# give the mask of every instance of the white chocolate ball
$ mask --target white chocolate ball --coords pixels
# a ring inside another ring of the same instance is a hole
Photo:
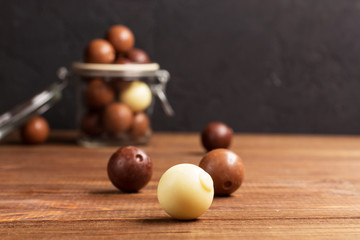
[[[120,93],[120,101],[121,101],[127,105],[135,112],[139,112],[145,110],[151,104],[152,98],[152,93],[148,85],[145,83],[141,81],[134,81]]]
[[[185,220],[195,219],[204,213],[210,206],[213,200],[214,194],[213,181],[210,175],[201,168],[195,165],[183,163],[174,166],[168,169],[162,176],[158,185],[157,194],[159,202],[163,209],[172,217],[176,219]]]

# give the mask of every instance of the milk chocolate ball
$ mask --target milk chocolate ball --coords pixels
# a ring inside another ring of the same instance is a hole
[[[145,113],[141,112],[135,114],[132,125],[130,129],[130,135],[134,138],[141,137],[145,135],[150,129],[150,122],[148,117]]]
[[[110,158],[107,168],[108,176],[112,183],[119,189],[124,192],[135,192],[139,190],[145,186],[150,180],[152,175],[152,162],[150,158],[144,151],[139,148],[132,146],[127,146],[119,148]]]
[[[125,26],[121,25],[113,25],[108,31],[106,35],[106,37],[108,40],[114,47],[118,52],[127,52],[131,49],[133,48],[135,40],[134,36],[131,30]]]
[[[89,112],[83,116],[80,127],[82,132],[88,136],[91,137],[97,137],[101,135],[103,130],[101,124],[100,114],[97,112]]]
[[[229,195],[238,189],[241,185],[243,181],[244,177],[244,166],[242,160],[238,155],[231,151],[227,149],[216,149],[207,153],[202,159],[199,165],[204,170],[209,173],[212,178],[214,183],[214,187],[215,195]]]
[[[133,119],[133,114],[129,107],[122,103],[115,102],[107,106],[104,111],[102,120],[105,128],[108,132],[113,133],[117,133],[127,131],[131,126]]]
[[[232,129],[225,124],[220,122],[210,122],[203,130],[201,136],[201,141],[205,149],[208,151],[218,148],[227,148],[230,146],[232,138],[233,133]]]
[[[21,137],[23,142],[27,144],[40,144],[46,141],[48,137],[49,133],[50,130],[49,125],[45,118],[44,118],[40,116],[36,116],[36,117],[31,118],[27,123],[23,125],[20,131]]]
[[[113,46],[107,41],[103,39],[95,39],[90,42],[86,48],[85,53],[85,62],[90,63],[107,63],[105,64],[113,63],[115,58],[115,50]]]
[[[150,63],[150,59],[146,52],[138,48],[135,48],[131,50],[127,53],[127,56],[132,62],[137,63],[145,64],[146,63]]]
[[[112,89],[100,78],[94,78],[88,85],[85,91],[85,96],[87,104],[90,108],[94,109],[98,109],[102,108],[111,103],[114,99],[114,93]]]

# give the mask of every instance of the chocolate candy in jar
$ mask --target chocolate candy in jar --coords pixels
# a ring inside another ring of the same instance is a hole
[[[110,133],[119,133],[124,132],[130,129],[131,126],[133,121],[133,113],[130,108],[126,105],[122,103],[119,102],[115,102],[107,106],[104,111],[102,118],[105,130],[109,132]]]
[[[123,25],[115,25],[111,27],[110,27],[106,35],[106,39],[113,45],[117,52],[124,53],[128,52],[129,51],[133,48],[135,42],[135,38],[134,35],[131,30],[127,27]]]
[[[151,121],[152,107],[155,102],[154,96],[159,98],[166,114],[172,115],[173,111],[167,100],[165,92],[164,92],[169,75],[166,70],[160,70],[158,63],[140,64],[104,64],[82,63],[73,63],[73,74],[79,76],[79,86],[77,89],[80,100],[87,99],[78,105],[78,109],[79,119],[82,119],[83,123],[78,123],[83,134],[79,136],[79,144],[86,146],[92,146],[115,145],[119,146],[145,144],[149,141],[152,133],[151,126]],[[91,119],[90,115],[85,117],[90,112],[95,112],[100,116],[99,120]],[[81,81],[85,78],[88,79],[93,75],[93,80]],[[93,124],[93,128],[88,126]]]
[[[109,42],[103,39],[93,39],[87,46],[85,50],[84,57],[85,62],[90,63],[113,63],[115,59],[116,53],[114,48],[112,44]]]
[[[149,87],[145,82],[139,81],[132,81],[129,85],[120,92],[120,96],[119,97],[120,101],[124,103],[128,106],[129,106],[131,110],[135,112],[139,112],[143,111],[150,106],[152,99],[152,93]]]
[[[133,122],[130,128],[129,133],[132,139],[137,139],[145,136],[151,132],[150,126],[150,122],[149,118],[146,113],[142,112],[141,112],[134,114]]]
[[[141,49],[137,48],[133,48],[135,49],[131,49],[126,55],[131,62],[144,64],[145,63],[150,63],[151,61],[147,53]]]
[[[80,129],[83,135],[90,137],[100,137],[103,131],[103,127],[101,123],[101,117],[100,113],[95,111],[91,111],[91,112],[86,113],[83,117],[80,124]]]
[[[85,92],[85,98],[87,105],[90,109],[99,109],[103,108],[111,103],[114,99],[115,94],[114,92],[107,83],[102,80],[102,78],[94,78],[87,84]]]

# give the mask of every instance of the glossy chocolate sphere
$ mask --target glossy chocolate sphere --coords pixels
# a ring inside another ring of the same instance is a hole
[[[96,78],[92,80],[91,80],[87,87],[85,91],[85,96],[87,104],[90,108],[94,109],[98,109],[102,108],[111,103],[114,99],[114,93],[112,89],[100,78]]]
[[[130,129],[130,133],[131,137],[136,138],[144,136],[150,129],[150,122],[148,117],[145,113],[141,112],[135,114],[132,125]]]
[[[23,125],[20,132],[21,136],[23,142],[27,144],[40,144],[46,141],[48,137],[49,133],[50,130],[49,125],[45,118],[44,118],[40,116],[36,116],[36,117],[31,118],[28,122]]]
[[[220,122],[210,122],[203,130],[201,136],[201,141],[204,147],[207,151],[210,151],[217,148],[227,148],[230,146],[232,138],[233,133],[232,129],[225,124]]]
[[[117,133],[126,131],[131,127],[133,119],[133,114],[129,107],[122,103],[120,103],[116,102],[109,105],[105,108],[103,115],[103,123],[106,130],[111,133]]]
[[[113,184],[115,186],[119,189],[124,192],[135,192],[139,190],[145,186],[150,180],[152,175],[152,162],[150,158],[144,151],[139,148],[132,146],[127,146],[119,149],[112,155],[108,163],[107,170],[109,178]]]
[[[105,63],[110,64],[108,63],[113,63],[115,58],[115,50],[113,46],[107,41],[103,39],[95,39],[90,42],[86,48],[85,53],[85,62],[90,63]]]
[[[131,61],[135,63],[142,63],[140,64],[150,63],[150,59],[146,52],[138,48],[135,48],[131,50],[127,53],[127,56],[130,60]]]
[[[238,189],[241,185],[243,181],[244,177],[244,166],[242,160],[238,155],[231,151],[227,149],[216,149],[207,153],[202,159],[199,165],[204,170],[209,173],[212,178],[214,183],[214,187],[215,195],[229,195]]]
[[[133,48],[135,40],[134,36],[131,30],[125,26],[121,25],[113,25],[108,31],[106,37],[108,40],[114,47],[118,52],[127,52],[131,49]]]

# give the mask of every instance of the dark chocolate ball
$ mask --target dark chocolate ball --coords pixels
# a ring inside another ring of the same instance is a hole
[[[141,112],[135,114],[132,125],[130,129],[130,133],[131,137],[136,138],[144,136],[150,129],[150,122],[148,117],[145,113]]]
[[[199,166],[203,169],[212,177],[214,184],[214,191],[215,195],[229,195],[238,189],[241,185],[243,181],[244,177],[244,166],[242,160],[238,155],[231,151],[227,149],[216,149],[209,152],[204,156],[200,162]]]
[[[113,63],[115,58],[115,50],[113,46],[107,41],[103,39],[93,39],[88,45],[85,50],[85,62],[90,63],[105,63],[110,64],[108,63]]]
[[[127,52],[131,49],[133,48],[135,40],[134,36],[131,30],[125,26],[121,25],[113,25],[108,31],[106,35],[106,37],[108,40],[114,47],[118,52]]]
[[[49,125],[45,118],[44,118],[40,116],[35,116],[22,126],[20,131],[21,137],[23,142],[27,144],[40,144],[46,141],[48,137],[49,133],[50,130]]]
[[[113,133],[117,133],[127,131],[131,126],[133,119],[133,113],[130,108],[126,105],[122,103],[115,102],[107,106],[104,111],[102,120],[105,128],[108,132]]]
[[[101,135],[103,130],[101,124],[100,118],[100,114],[97,112],[89,112],[83,116],[80,127],[82,132],[86,135],[92,137],[97,137]]]
[[[140,63],[142,64],[146,63],[150,63],[150,59],[146,52],[138,48],[133,48],[135,49],[131,49],[127,54],[127,56],[132,62],[136,63]]]
[[[107,166],[107,170],[109,178],[113,184],[115,186],[119,189],[124,192],[135,192],[139,190],[145,186],[150,180],[152,175],[152,162],[150,158],[144,151],[139,148],[132,146],[120,147],[112,156],[111,156]]]
[[[210,151],[217,148],[227,148],[230,146],[232,138],[233,133],[232,129],[225,124],[220,122],[210,122],[203,130],[201,136],[201,141],[204,147],[207,151]]]
[[[85,91],[85,96],[87,104],[90,108],[94,109],[98,109],[102,108],[111,103],[114,99],[114,94],[113,90],[109,87],[107,83],[106,83],[100,78],[94,78],[88,85]]]

